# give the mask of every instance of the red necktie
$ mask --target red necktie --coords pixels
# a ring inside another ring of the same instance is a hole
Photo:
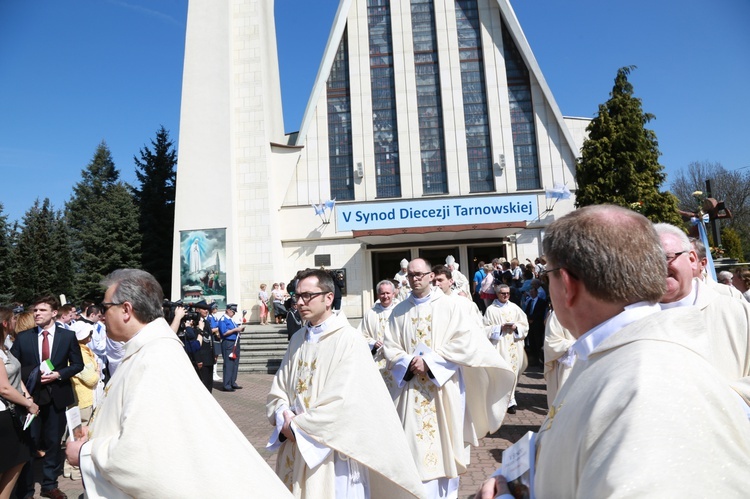
[[[50,355],[50,351],[48,335],[51,334],[47,331],[45,330],[41,333],[43,334],[42,351],[42,361],[49,359]]]

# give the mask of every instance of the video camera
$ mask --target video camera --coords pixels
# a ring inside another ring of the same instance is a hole
[[[195,324],[197,324],[201,317],[192,304],[184,304],[182,300],[180,300],[173,302],[167,299],[164,299],[163,304],[164,315],[168,323],[171,323],[174,319],[176,308],[184,308],[186,313],[181,320],[180,325],[180,329],[182,330],[186,322],[190,320]]]

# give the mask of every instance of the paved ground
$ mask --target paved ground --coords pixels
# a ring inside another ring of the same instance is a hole
[[[521,378],[518,389],[517,401],[520,408],[515,415],[507,415],[504,424],[498,432],[489,435],[480,441],[479,447],[472,449],[471,465],[467,473],[461,477],[459,498],[471,497],[482,481],[499,467],[502,451],[530,430],[536,431],[541,423],[546,413],[546,401],[545,386],[540,368],[530,368]],[[275,454],[265,452],[264,447],[272,429],[265,417],[265,402],[272,380],[272,375],[262,374],[240,374],[237,382],[244,388],[229,394],[215,389],[213,393],[216,399],[232,418],[245,435],[272,467],[275,463]],[[72,498],[82,494],[80,482],[61,478],[59,487]]]

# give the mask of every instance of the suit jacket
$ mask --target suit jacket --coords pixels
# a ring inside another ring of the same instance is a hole
[[[54,367],[54,371],[60,373],[60,379],[44,385],[38,380],[37,381],[32,394],[36,402],[42,405],[52,402],[57,410],[63,410],[76,401],[70,378],[82,370],[84,365],[80,346],[76,339],[75,332],[55,325],[54,339],[50,355],[50,359]],[[21,365],[22,378],[25,382],[29,374],[40,365],[38,327],[30,329],[19,333],[11,349],[11,353],[18,359]]]
[[[529,333],[536,333],[540,332],[543,334],[545,326],[544,321],[546,314],[548,302],[542,298],[538,298],[532,312],[527,314],[529,321]],[[529,305],[528,303],[526,309]]]

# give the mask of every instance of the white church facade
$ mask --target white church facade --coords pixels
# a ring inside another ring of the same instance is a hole
[[[341,305],[348,317],[359,317],[376,299],[373,288],[380,279],[394,277],[403,258],[425,257],[436,265],[452,254],[470,280],[478,261],[498,257],[532,259],[540,255],[545,226],[574,208],[575,164],[589,120],[562,116],[508,0],[341,0],[301,124],[286,124],[300,131],[284,133],[272,0],[189,0],[179,144],[173,272],[173,299],[179,299],[202,271],[195,259],[209,263],[228,300],[248,311],[248,320],[257,321],[259,283],[288,282],[300,268],[322,267],[345,270],[346,292]],[[199,258],[194,240],[211,236]],[[548,191],[571,190],[572,195],[564,199],[549,196]],[[214,185],[209,199],[204,188],[209,181]]]

